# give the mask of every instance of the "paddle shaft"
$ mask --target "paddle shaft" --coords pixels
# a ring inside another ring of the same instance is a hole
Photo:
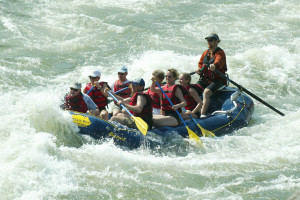
[[[172,107],[173,107],[173,103],[172,102],[163,90],[157,81],[155,81],[156,84],[160,89],[165,96],[166,98],[169,102]],[[184,120],[178,111],[179,110],[175,110],[177,114],[185,126],[187,126]]]
[[[127,87],[124,88],[119,90],[113,93],[116,94],[125,90],[129,88]]]
[[[188,114],[191,119],[197,124],[199,123],[195,120],[195,119],[191,114]],[[188,112],[187,111],[184,107],[182,108],[184,112]]]
[[[232,83],[232,84],[236,86],[241,90],[248,94],[252,97],[258,101],[262,103],[268,107],[282,116],[286,115],[285,114],[281,112],[269,104],[264,101],[260,98],[249,91],[245,88],[238,84],[234,81],[227,77],[222,73],[219,71],[215,69],[214,72],[221,76],[223,78],[227,80]]]
[[[87,92],[87,96],[94,88],[94,86],[90,87],[92,88]]]
[[[130,111],[122,104],[120,104],[123,109],[132,117],[134,117],[132,113],[130,113]],[[109,91],[108,90],[108,94],[117,102],[120,101]]]

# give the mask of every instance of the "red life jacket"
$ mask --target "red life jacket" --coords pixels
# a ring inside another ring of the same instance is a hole
[[[193,111],[194,109],[197,105],[198,104],[190,94],[189,96],[189,90],[190,88],[194,88],[197,92],[199,96],[201,96],[203,91],[203,89],[197,84],[190,84],[184,89],[186,89],[186,93],[184,93],[184,96],[187,103],[187,106],[184,108],[187,110]]]
[[[88,94],[94,102],[98,107],[99,109],[104,108],[107,104],[107,98],[101,91],[101,90],[97,89],[99,88],[95,86],[89,94]],[[85,89],[84,88],[85,93],[90,90],[92,86],[91,83],[87,83]],[[99,83],[101,87],[105,84],[108,84],[105,82],[101,82]]]
[[[79,112],[86,113],[88,110],[87,104],[85,102],[83,98],[83,94],[81,92],[80,94],[74,97],[70,95],[67,95],[65,98],[65,108],[68,110],[76,111]]]
[[[178,104],[180,101],[175,95],[177,87],[180,87],[184,94],[184,90],[182,86],[177,84],[170,86],[168,84],[164,86],[163,90],[169,98],[173,104],[174,105]],[[161,106],[162,110],[167,111],[174,111],[168,100],[163,93],[162,97]]]
[[[217,74],[213,73],[212,71],[208,69],[209,66],[215,62],[215,53],[220,50],[223,50],[219,47],[213,52],[213,56],[211,58],[207,55],[209,55],[209,49],[207,52],[203,60],[203,64],[201,69],[202,71],[201,78],[202,76],[203,81],[208,83],[208,84],[215,80],[221,80],[225,85],[227,84],[225,79],[224,79]],[[223,73],[224,75],[227,70],[227,66],[223,67],[225,68],[218,70],[222,73]]]
[[[143,108],[141,113],[137,113],[132,111],[130,111],[133,115],[137,117],[141,117],[148,125],[149,129],[152,129],[153,120],[152,119],[153,116],[152,111],[152,101],[150,96],[146,93],[137,92],[131,97],[129,105],[135,106],[137,103],[137,99],[138,95],[143,95],[146,99],[146,103]]]
[[[130,84],[130,82],[128,82],[124,84],[119,80],[116,80],[114,84],[114,92],[116,92],[120,90],[129,86]],[[129,88],[117,94],[120,96],[124,98],[127,98],[131,96],[131,89]]]
[[[149,90],[148,88],[147,93],[151,98],[152,100],[152,107],[155,108],[160,109],[161,107],[160,103],[160,99],[159,94],[152,92],[150,88]]]

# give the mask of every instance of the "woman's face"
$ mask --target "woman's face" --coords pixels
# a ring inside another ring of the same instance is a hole
[[[171,72],[169,71],[167,71],[166,76],[165,74],[167,84],[170,84],[175,82],[175,78]]]
[[[181,74],[179,77],[179,83],[182,85],[186,85],[190,82],[186,79],[185,78],[185,77]]]

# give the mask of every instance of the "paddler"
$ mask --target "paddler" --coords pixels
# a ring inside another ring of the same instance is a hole
[[[121,66],[118,70],[118,80],[115,81],[114,84],[111,85],[112,91],[112,92],[116,92],[127,87],[129,87],[130,83],[130,82],[127,78],[128,72],[128,68],[125,66]],[[131,93],[132,92],[130,88],[127,89],[119,93],[118,92],[118,96],[123,97],[121,98],[126,98],[130,97]],[[115,103],[112,107],[113,116],[115,116],[119,113],[121,113],[121,108]]]
[[[89,111],[90,114],[95,115],[99,115],[99,110],[97,106],[89,96],[81,92],[81,87],[82,87],[81,83],[76,82],[70,86],[70,92],[65,96],[63,108],[67,110],[69,110],[79,112],[86,113]]]
[[[117,95],[115,95],[118,100],[120,100],[116,103],[119,105],[122,103],[135,117],[139,117],[143,119],[148,125],[148,129],[152,129],[152,123],[153,125],[152,116],[152,101],[150,97],[147,93],[143,93],[144,89],[145,83],[144,79],[140,78],[141,79],[136,79],[131,82],[132,84],[132,97],[124,98]],[[129,114],[125,113],[120,113],[110,119],[112,120],[110,121],[118,121],[118,122],[127,126],[131,128],[137,128],[135,123],[134,121]]]
[[[227,70],[226,60],[226,56],[224,52],[218,45],[221,41],[216,33],[212,33],[205,38],[208,44],[208,49],[204,51],[198,63],[198,68],[196,71],[200,76],[198,83],[202,88],[205,88],[203,94],[203,105],[201,111],[201,117],[206,117],[206,113],[210,103],[210,98],[214,92],[215,92],[222,86],[226,85],[226,80],[212,72],[216,69],[224,74]]]
[[[162,126],[178,126],[180,123],[180,119],[175,110],[179,109],[187,105],[185,99],[183,95],[183,90],[181,85],[175,84],[175,82],[178,78],[179,75],[176,69],[168,69],[168,70],[165,77],[166,79],[166,85],[162,87],[162,88],[166,94],[171,100],[173,104],[173,108],[170,104],[167,99],[162,93],[160,89],[156,87],[156,81],[154,77],[152,79],[152,83],[150,88],[152,92],[159,93],[157,94],[162,95],[161,106],[161,107],[163,111],[163,115],[154,115],[153,118],[153,125],[157,127]]]
[[[187,112],[182,114],[183,119],[187,119],[191,118],[187,115],[190,114],[195,118],[199,118],[200,116],[201,108],[203,104],[201,97],[203,90],[198,84],[191,84],[191,75],[188,73],[181,73],[179,77],[179,83],[186,89],[186,93],[184,96],[186,100],[187,104],[188,105],[184,108],[188,111]]]
[[[152,99],[153,115],[160,115],[162,114],[161,109],[161,95],[157,94],[159,93],[152,92],[150,88],[147,91],[147,93],[151,98]],[[165,76],[164,72],[161,70],[156,70],[154,71],[153,71],[152,75],[161,86],[163,80]],[[157,89],[159,89],[158,86]]]
[[[101,75],[100,71],[94,71],[90,74],[89,75],[90,83],[87,83],[85,88],[82,92],[90,96],[94,102],[98,107],[100,112],[100,118],[107,120],[109,119],[108,114],[108,110],[107,112],[106,108],[108,101],[107,102],[108,93],[104,91],[108,88],[109,88],[107,82],[102,82],[104,81],[99,82]]]

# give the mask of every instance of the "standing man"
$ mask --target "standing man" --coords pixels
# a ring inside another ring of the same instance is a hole
[[[132,114],[136,117],[139,117],[143,119],[148,125],[148,130],[152,129],[153,120],[152,117],[152,103],[151,98],[148,94],[143,92],[145,84],[145,81],[141,78],[139,79],[135,79],[132,83],[132,92],[133,96],[130,98],[131,97],[125,98],[125,99],[117,95],[114,95],[118,98],[118,102],[119,106],[122,103],[125,107],[129,109]],[[134,122],[134,121],[128,113],[120,113],[116,116],[111,117],[111,121],[117,121],[131,128],[137,128]]]
[[[91,97],[94,102],[98,107],[100,112],[100,118],[107,120],[109,119],[107,110],[106,109],[107,103],[108,103],[107,99],[108,93],[104,91],[108,88],[107,82],[100,81],[101,75],[100,71],[95,71],[90,74],[89,75],[90,83],[87,83],[85,88],[83,92]]]
[[[116,92],[119,90],[123,89],[130,86],[130,82],[131,81],[127,80],[128,70],[126,66],[121,66],[118,70],[118,78],[111,87],[113,91],[111,92]],[[118,96],[123,97],[121,98],[126,98],[130,97],[131,93],[131,89],[129,88],[125,90],[119,93],[118,92]],[[112,106],[113,116],[115,116],[120,113],[121,113],[121,109],[117,104],[116,106],[116,101],[115,104]]]
[[[63,108],[67,110],[68,110],[85,113],[86,113],[88,110],[90,114],[95,115],[99,115],[99,110],[97,106],[89,96],[81,92],[81,87],[82,87],[81,83],[76,82],[70,86],[70,92],[65,97]]]
[[[221,41],[216,33],[212,33],[205,38],[208,44],[208,48],[202,55],[198,64],[198,69],[196,71],[200,76],[198,83],[204,90],[203,95],[203,105],[201,111],[201,117],[206,117],[206,113],[210,103],[210,98],[214,92],[215,92],[222,86],[226,85],[226,80],[221,77],[213,72],[216,69],[224,74],[227,70],[226,57],[224,52],[218,45]]]

